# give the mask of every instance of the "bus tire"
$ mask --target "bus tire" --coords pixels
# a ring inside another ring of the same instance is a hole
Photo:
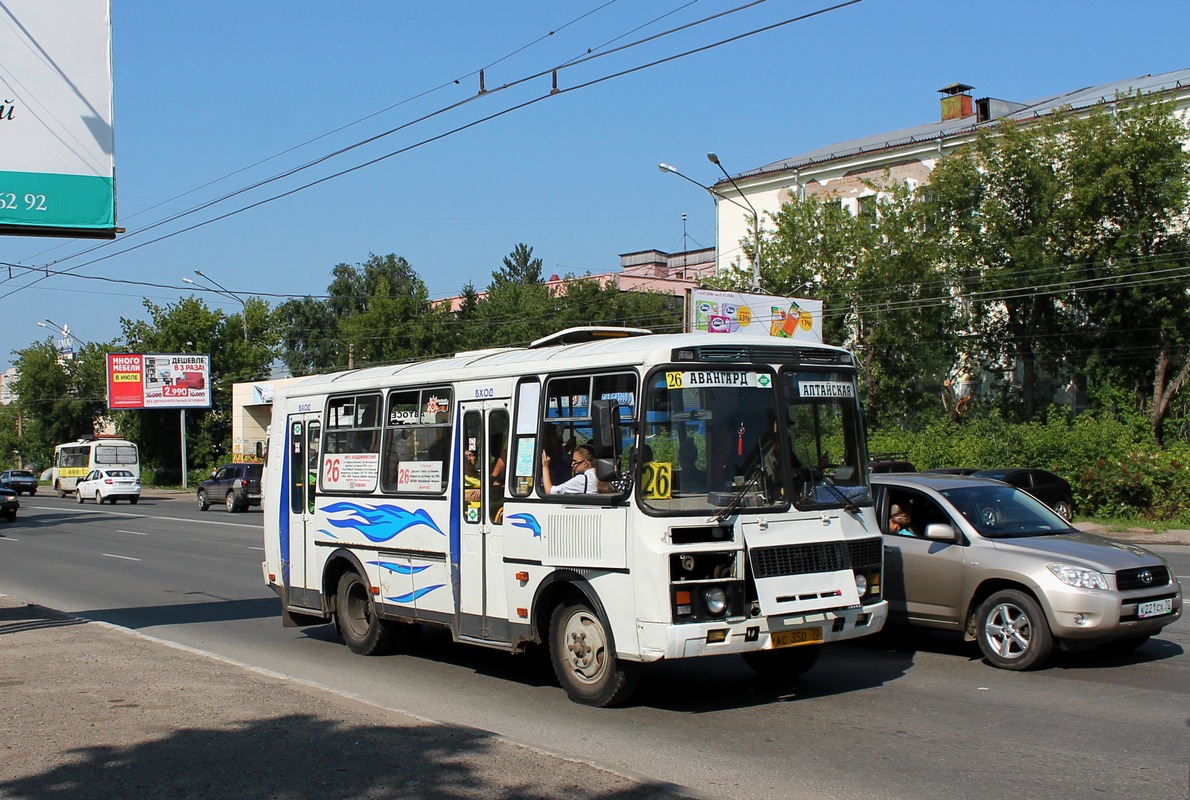
[[[59,498],[63,498],[66,496],[66,492],[62,488],[60,482],[56,482],[54,487],[56,491]]]
[[[396,638],[394,626],[384,622],[378,615],[366,582],[355,571],[348,571],[341,576],[337,589],[335,616],[337,628],[350,650],[358,655],[381,655],[391,651]]]
[[[793,647],[747,652],[742,654],[745,662],[757,675],[766,680],[781,683],[790,681],[802,675],[815,665],[824,649],[824,645],[803,645]]]
[[[605,622],[583,602],[569,604],[559,604],[553,611],[550,624],[550,653],[555,675],[572,701],[589,706],[604,707],[625,702],[636,686],[638,674],[635,664],[622,664],[617,660]]]

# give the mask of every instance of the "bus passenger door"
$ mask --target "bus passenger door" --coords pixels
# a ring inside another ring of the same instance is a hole
[[[462,418],[462,434],[456,445],[460,448],[461,476],[459,579],[459,632],[463,636],[487,640],[508,641],[506,599],[503,584],[503,511],[506,464],[509,435],[509,399],[460,403]]]
[[[314,521],[315,499],[319,468],[319,455],[321,424],[316,414],[295,414],[288,417],[282,501],[280,542],[282,577],[287,602],[309,608],[320,608],[319,576],[311,573],[310,557],[312,550],[311,537],[315,530]]]

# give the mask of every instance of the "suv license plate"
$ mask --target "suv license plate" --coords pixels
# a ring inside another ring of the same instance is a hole
[[[822,628],[811,628],[795,630],[775,632],[771,634],[773,648],[777,648],[813,644],[821,644],[823,640]]]
[[[1139,619],[1143,619],[1172,613],[1173,609],[1173,603],[1172,598],[1166,598],[1161,600],[1151,601],[1137,604],[1137,615]]]

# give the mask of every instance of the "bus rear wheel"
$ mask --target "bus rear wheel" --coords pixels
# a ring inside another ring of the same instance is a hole
[[[378,615],[366,583],[356,572],[347,572],[340,578],[337,590],[335,617],[338,630],[351,651],[361,655],[380,655],[390,652],[397,643],[397,627],[384,622]]]
[[[571,604],[561,604],[554,609],[550,625],[550,654],[556,676],[572,701],[585,705],[604,707],[624,702],[635,688],[639,676],[635,664],[621,664],[616,657],[606,625],[597,614],[582,602]]]

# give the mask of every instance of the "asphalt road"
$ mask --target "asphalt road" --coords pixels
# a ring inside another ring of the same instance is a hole
[[[619,709],[589,709],[568,702],[541,657],[515,656],[452,643],[442,633],[426,632],[414,654],[366,659],[351,655],[328,626],[297,630],[281,628],[278,602],[261,581],[260,511],[231,515],[218,508],[202,514],[187,500],[146,498],[137,506],[93,506],[41,495],[22,499],[21,521],[0,531],[0,593],[121,626],[428,720],[489,731],[552,754],[679,786],[696,795],[727,798],[947,798],[1178,797],[1187,795],[1185,735],[1190,687],[1190,623],[1183,619],[1127,658],[1061,654],[1048,670],[1016,674],[988,668],[958,637],[890,630],[871,641],[833,647],[791,692],[783,693],[760,681],[736,657],[675,662],[648,670],[632,705]],[[1190,574],[1190,547],[1160,547],[1184,582]]]

